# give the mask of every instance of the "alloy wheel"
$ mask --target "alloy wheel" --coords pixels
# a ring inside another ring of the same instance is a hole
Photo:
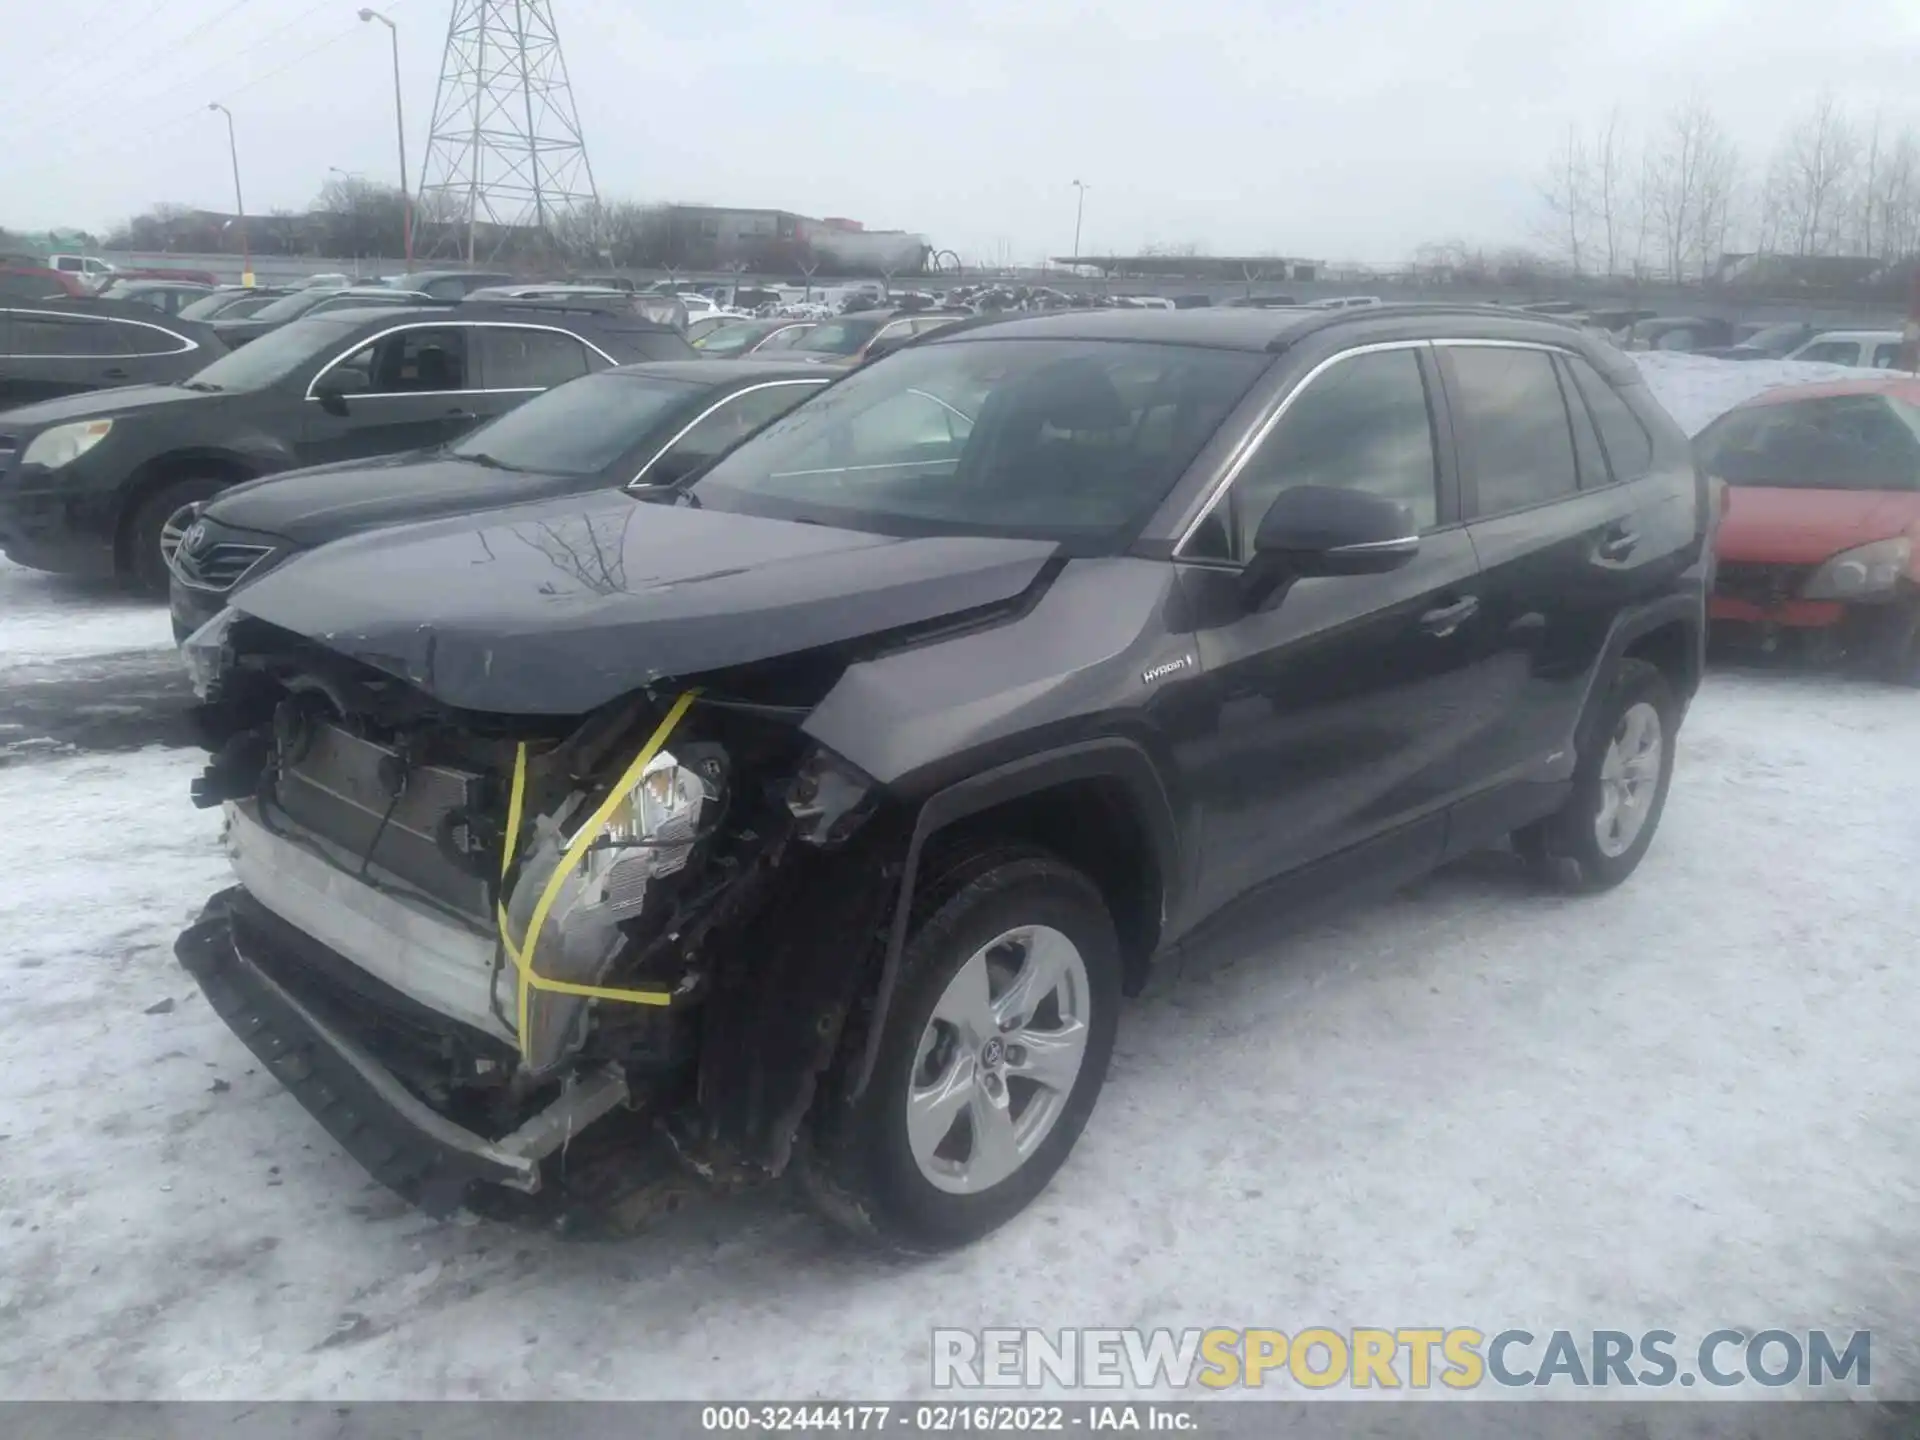
[[[971,955],[946,985],[921,1037],[910,1078],[906,1114],[910,1150],[923,1176],[938,1189],[953,1194],[977,1194],[1006,1180],[1038,1149],[1064,1110],[1079,1075],[1088,1042],[1091,995],[1086,963],[1072,940],[1049,926],[1026,926],[1004,932]]]
[[[1626,853],[1638,839],[1654,807],[1663,762],[1664,744],[1660,714],[1652,704],[1642,700],[1626,708],[1615,728],[1600,769],[1600,805],[1594,821],[1596,844],[1603,855],[1611,859]]]

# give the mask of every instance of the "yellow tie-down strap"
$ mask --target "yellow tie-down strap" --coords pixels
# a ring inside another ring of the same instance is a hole
[[[686,691],[678,699],[601,804],[579,828],[538,899],[531,916],[523,946],[514,943],[505,903],[505,880],[515,855],[516,840],[522,823],[528,746],[522,741],[517,749],[511,790],[502,868],[502,892],[497,917],[501,942],[517,973],[517,1028],[523,1057],[527,1054],[529,1023],[529,995],[534,990],[641,1005],[666,1006],[672,1003],[670,991],[590,986],[542,977],[533,970],[532,961],[542,929],[566,879],[600,835],[609,817],[640,779],[645,768],[659,752],[696,697],[697,691]]]

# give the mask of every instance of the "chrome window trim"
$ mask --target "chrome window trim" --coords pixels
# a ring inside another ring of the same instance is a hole
[[[1396,351],[1429,349],[1438,342],[1422,339],[1375,342],[1343,350],[1320,361],[1311,368],[1237,449],[1223,474],[1209,492],[1204,502],[1184,529],[1172,548],[1171,557],[1177,561],[1194,560],[1237,566],[1236,562],[1222,561],[1217,557],[1190,557],[1183,553],[1189,542],[1213,512],[1270,434],[1302,395],[1328,370],[1353,357]]]
[[[686,424],[658,449],[623,488],[630,489],[638,487],[649,470],[696,426],[728,404],[745,396],[762,390],[795,386],[804,386],[817,389],[825,387],[830,382],[828,376],[817,380],[809,378],[794,377],[785,379],[762,382],[734,391],[711,404]]]
[[[315,390],[318,380],[348,358],[396,333],[421,329],[494,329],[533,330],[558,334],[573,340],[599,355],[612,367],[620,363],[602,348],[582,335],[558,326],[509,321],[457,320],[417,320],[394,325],[356,342],[321,367],[310,381],[303,399],[317,402]],[[475,387],[449,391],[362,392],[349,398],[359,399],[480,394],[541,393],[545,387],[526,387],[484,388]]]
[[[99,354],[75,354],[35,355],[8,353],[3,358],[18,360],[90,360],[151,359],[171,355],[185,354],[200,348],[197,341],[169,329],[162,324],[119,316],[94,315],[68,311],[53,312],[42,309],[0,305],[0,313],[35,316],[100,324],[124,324],[158,331],[181,343],[176,349],[156,352],[122,352]]]

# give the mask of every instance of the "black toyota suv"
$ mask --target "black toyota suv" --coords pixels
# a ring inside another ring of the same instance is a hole
[[[1653,841],[1701,662],[1714,504],[1683,437],[1620,353],[1566,326],[1485,309],[1383,306],[1343,311],[1064,312],[928,336],[843,378],[676,488],[551,500],[348,538],[296,558],[249,586],[184,648],[211,758],[194,798],[224,808],[235,876],[176,946],[218,1012],[336,1138],[385,1182],[433,1209],[479,1195],[605,1196],[655,1124],[695,1172],[734,1181],[795,1167],[828,1215],[888,1244],[927,1249],[975,1239],[1025,1207],[1066,1159],[1103,1085],[1121,1000],[1160,966],[1232,955],[1285,915],[1397,884],[1506,836],[1549,882],[1592,891],[1624,881]]]
[[[0,414],[0,548],[17,563],[44,570],[125,577],[156,596],[167,590],[165,551],[175,544],[193,506],[237,482],[279,470],[432,447],[558,383],[603,367],[645,360],[697,358],[690,345],[668,326],[592,310],[502,305],[338,311],[294,321],[171,384],[138,385],[37,403]]]

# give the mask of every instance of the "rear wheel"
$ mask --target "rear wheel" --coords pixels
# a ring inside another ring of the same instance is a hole
[[[195,478],[169,483],[150,493],[141,501],[128,522],[122,561],[124,579],[144,593],[165,597],[169,587],[168,562],[192,519],[190,507],[211,498],[227,487],[225,482],[210,478]]]
[[[845,1104],[830,1083],[802,1164],[807,1188],[829,1217],[864,1237],[897,1249],[926,1252],[966,1244],[998,1228],[1032,1201],[1060,1168],[1090,1116],[1111,1058],[1120,996],[1120,957],[1114,930],[1097,888],[1076,869],[1026,848],[977,854],[914,931],[905,952],[869,1086],[859,1100]],[[860,1045],[848,1046],[847,1067],[857,1062]]]
[[[1635,870],[1651,844],[1671,782],[1679,706],[1661,670],[1643,660],[1621,660],[1592,720],[1592,742],[1582,749],[1568,799],[1559,812],[1515,834],[1514,845],[1549,881],[1571,890],[1598,891],[1621,883]]]

